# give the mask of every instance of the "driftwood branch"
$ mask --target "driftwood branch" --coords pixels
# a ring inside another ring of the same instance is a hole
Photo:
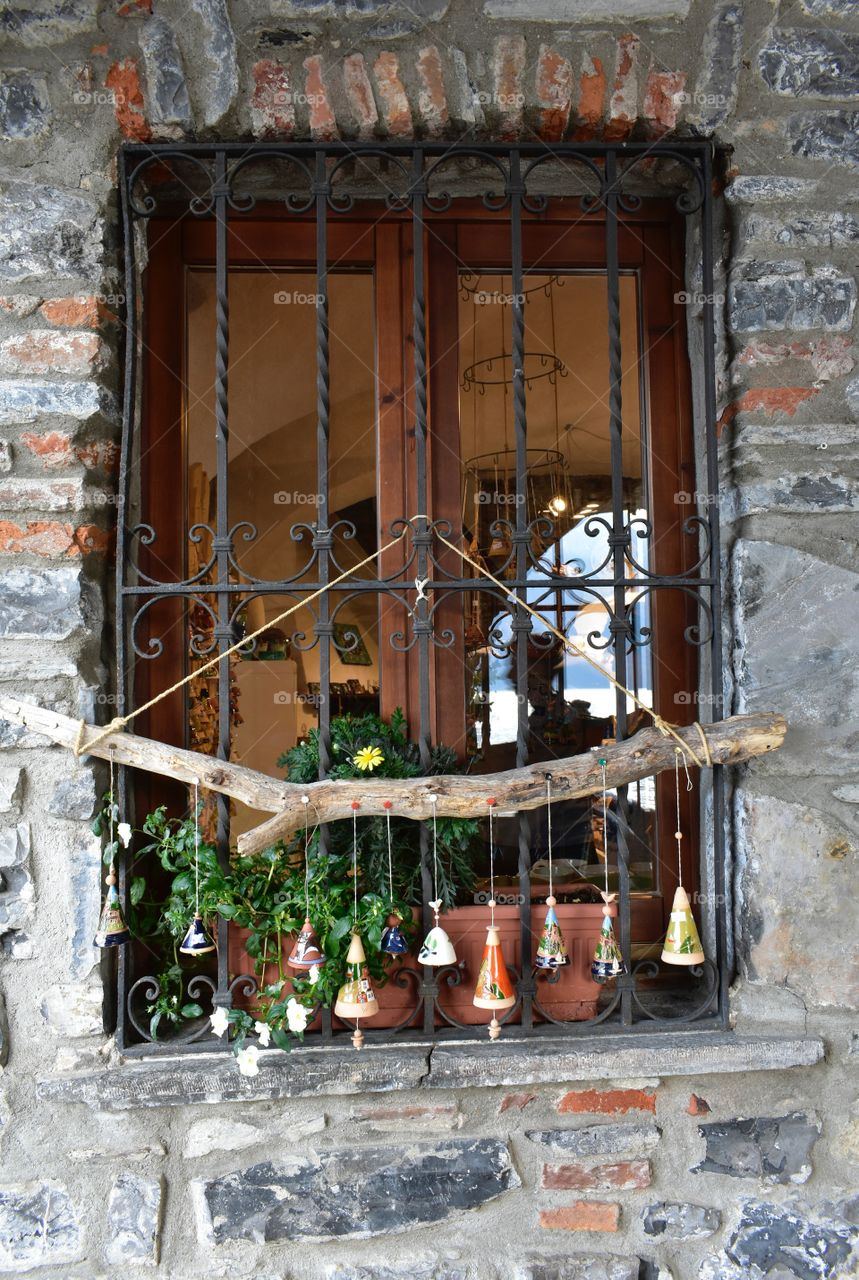
[[[328,822],[351,817],[351,802],[359,801],[362,815],[384,815],[384,801],[392,801],[395,813],[420,821],[432,817],[431,795],[436,795],[438,816],[472,817],[485,815],[487,796],[495,797],[499,811],[533,809],[545,804],[547,774],[551,779],[554,799],[574,799],[599,792],[602,781],[598,758],[605,757],[607,781],[611,788],[674,768],[676,740],[647,727],[628,740],[582,754],[499,773],[475,775],[448,775],[400,780],[364,778],[354,780],[322,781],[307,785],[279,781],[257,771],[123,732],[112,734],[93,746],[93,755],[185,782],[230,796],[255,809],[276,815],[238,838],[239,853],[253,854],[304,826],[303,794],[310,796],[314,821]],[[733,764],[778,749],[788,728],[783,717],[774,713],[756,713],[703,726],[714,764]],[[80,722],[11,697],[0,697],[0,717],[24,726],[67,748],[75,748]],[[698,757],[702,751],[700,737],[694,725],[678,729],[681,738]],[[85,736],[94,737],[99,730],[88,725]]]

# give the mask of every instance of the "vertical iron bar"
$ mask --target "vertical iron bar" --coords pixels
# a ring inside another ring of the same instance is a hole
[[[702,207],[702,279],[704,296],[703,311],[704,340],[703,349],[706,452],[710,549],[709,575],[716,585],[709,590],[712,615],[711,665],[712,720],[721,720],[723,713],[723,694],[720,523],[717,498],[719,491],[719,471],[716,429],[716,398],[714,296],[712,181],[712,158],[708,143],[702,159],[702,178],[704,186],[704,199]],[[724,1027],[728,1025],[728,993],[730,984],[728,922],[726,892],[729,870],[726,864],[724,794],[724,768],[717,765],[712,769],[714,861],[714,887],[716,895],[716,926],[717,964],[719,976],[719,1013]]]
[[[513,384],[514,426],[516,457],[516,502],[514,542],[517,580],[522,584],[527,578],[529,539],[527,501],[527,420],[525,363],[525,316],[521,211],[524,192],[519,151],[512,148],[509,159],[509,182],[511,245],[511,372]],[[532,973],[530,868],[531,864],[531,813],[523,812],[518,815],[518,860],[520,911],[520,976],[518,986],[521,1002],[522,1028],[532,1027],[535,984]],[[516,640],[517,727],[516,764],[519,769],[528,763],[528,640],[532,630],[531,616],[516,603],[512,627]],[[527,588],[520,588],[523,599],[527,600]]]
[[[331,546],[329,490],[330,414],[328,242],[328,184],[326,151],[318,149],[315,156],[316,303],[315,314],[317,409],[317,482],[318,502],[314,541],[318,557],[318,580],[321,585],[329,582]],[[328,595],[324,592],[319,598],[317,631],[320,663],[319,748],[319,778],[327,777],[330,767],[331,677],[331,640],[333,633]],[[323,1012],[322,1038],[328,1039],[332,1036],[331,1010],[326,1008]],[[324,854],[328,847],[328,827],[324,825],[320,828],[319,851]]]
[[[115,571],[115,606],[116,715],[124,715],[129,692],[128,681],[124,591],[128,554],[127,510],[131,469],[130,464],[136,402],[137,323],[136,264],[133,224],[129,202],[128,175],[125,154],[119,153],[119,175],[125,266],[125,297],[123,413],[117,494],[116,558]],[[128,946],[117,950],[115,1027],[114,1032],[118,1049],[126,1048],[127,1038],[126,991],[130,985],[131,957]],[[122,765],[118,771],[118,787],[120,810],[123,815],[129,815],[129,791],[127,769]],[[119,859],[118,890],[124,909],[127,881],[126,856]]]
[[[605,163],[606,256],[607,279],[610,455],[612,495],[612,532],[610,536],[614,579],[611,626],[616,678],[626,684],[626,656],[628,632],[625,617],[625,557],[630,536],[624,522],[625,507],[622,448],[622,365],[618,233],[618,175],[615,151],[608,150]],[[632,1023],[632,1005],[629,975],[632,967],[631,946],[631,920],[627,840],[628,820],[628,788],[617,787],[616,827],[620,942],[626,973],[617,983],[621,988],[621,1020],[625,1026]],[[620,743],[626,736],[626,696],[616,689],[616,740]],[[608,860],[608,830],[604,834],[605,855]]]
[[[427,448],[427,372],[426,339],[424,183],[422,152],[416,148],[412,154],[412,249],[413,261],[412,306],[415,394],[416,491],[417,508],[414,535],[416,551],[416,573],[421,580],[428,577],[430,533],[428,516],[429,494]],[[429,651],[431,626],[426,599],[416,601],[414,625],[417,641],[419,708],[418,743],[422,771],[429,772],[431,730],[429,684]],[[431,924],[429,902],[435,892],[429,864],[429,830],[424,822],[420,832],[422,904],[422,926],[425,935]],[[431,967],[424,966],[424,1033],[431,1034],[434,1028],[435,1002],[438,991],[437,976]]]
[[[216,529],[214,543],[217,573],[217,616],[216,638],[219,654],[225,653],[232,643],[232,629],[230,625],[231,597],[222,588],[229,583],[230,557],[230,520],[228,480],[229,450],[228,394],[229,342],[228,219],[226,153],[219,149],[215,154],[214,196],[215,232],[216,336],[214,396],[215,401],[216,473]],[[230,754],[230,663],[226,660],[218,664],[218,758],[226,760]],[[229,922],[218,917],[218,984],[213,1003],[227,1008],[233,1003],[229,990],[228,955]],[[216,799],[218,860],[225,871],[229,870],[230,813],[228,798],[219,794]]]

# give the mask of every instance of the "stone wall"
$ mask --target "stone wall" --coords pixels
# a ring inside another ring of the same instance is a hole
[[[254,1083],[207,1059],[121,1067],[102,1032],[102,984],[91,940],[99,908],[99,848],[87,825],[104,780],[25,729],[0,723],[0,1143],[0,1273],[63,1276],[434,1278],[836,1278],[855,1274],[859,1124],[855,1025],[859,994],[855,917],[857,823],[857,428],[859,389],[854,346],[859,199],[859,9],[854,0],[410,0],[123,0],[7,0],[0,21],[0,687],[76,715],[110,715],[108,598],[117,457],[121,290],[114,158],[121,140],[377,137],[608,138],[707,135],[732,148],[723,212],[727,334],[719,387],[732,709],[781,709],[792,725],[784,750],[741,771],[731,815],[738,968],[733,1001],[741,1043],[665,1045],[639,1035],[635,1052],[606,1038],[562,1053],[385,1051],[318,1064],[313,1053],[266,1064]]]

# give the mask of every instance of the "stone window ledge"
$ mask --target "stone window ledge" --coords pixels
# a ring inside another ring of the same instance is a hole
[[[569,1083],[639,1077],[668,1077],[778,1070],[815,1065],[824,1058],[824,1042],[817,1037],[680,1031],[667,1034],[603,1035],[571,1042],[570,1037],[491,1043],[481,1040],[425,1044],[369,1045],[359,1053],[350,1047],[298,1048],[287,1055],[273,1050],[262,1053],[257,1077],[243,1077],[228,1053],[199,1053],[123,1062],[119,1067],[55,1074],[38,1081],[38,1095],[45,1102],[82,1103],[98,1110],[258,1100],[410,1090]]]

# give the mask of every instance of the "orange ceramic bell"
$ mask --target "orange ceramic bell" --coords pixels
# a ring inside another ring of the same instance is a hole
[[[668,928],[661,957],[663,962],[676,965],[696,965],[702,963],[705,957],[688,897],[682,885],[676,889]]]
[[[309,918],[307,916],[287,961],[289,967],[300,970],[308,970],[321,966],[325,963],[325,957],[319,946],[318,940]]]
[[[473,1002],[475,1007],[495,1011],[511,1008],[516,1004],[516,998],[504,960],[501,945],[499,930],[496,925],[489,925],[483,958],[477,981]]]

